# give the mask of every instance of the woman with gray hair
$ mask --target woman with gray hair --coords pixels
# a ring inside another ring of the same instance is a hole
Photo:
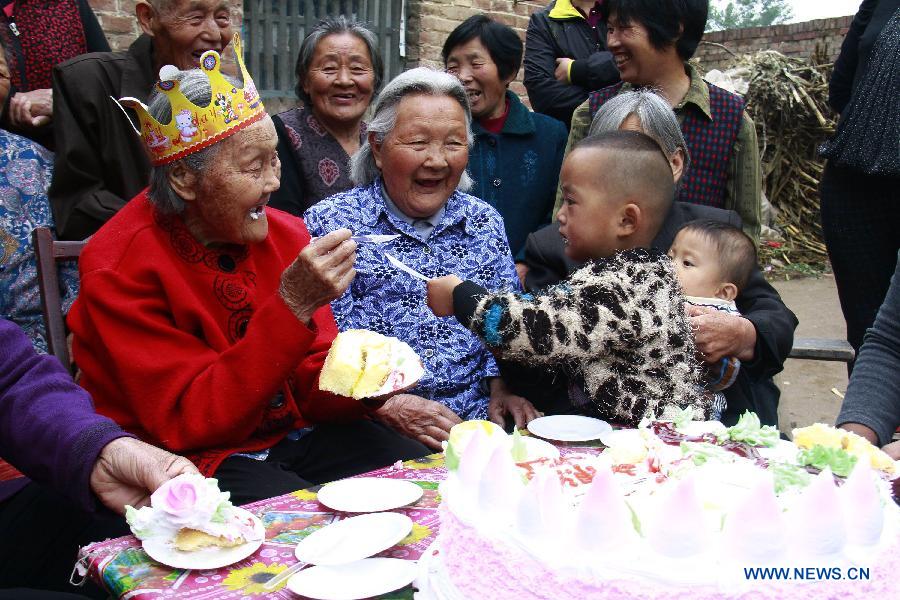
[[[594,117],[584,137],[619,129],[641,131],[655,140],[669,159],[677,190],[680,185],[682,177],[690,165],[690,156],[676,116],[666,101],[655,91],[648,89],[624,91],[611,98]],[[554,215],[559,211],[563,200],[561,184],[557,190],[556,202],[553,211]],[[576,141],[570,137],[567,155]]]
[[[278,189],[280,170],[275,129],[246,73],[242,84],[217,78],[218,56],[208,51],[201,60],[203,71],[166,70],[149,109],[135,101],[126,102],[141,114],[142,136],[153,164],[150,188],[126,204],[86,245],[80,260],[82,290],[69,316],[74,357],[82,371],[81,385],[92,393],[97,410],[144,440],[189,457],[205,476],[215,476],[236,504],[274,496],[425,454],[426,448],[368,417],[371,411],[360,402],[319,390],[318,379],[325,357],[338,331],[328,303],[343,294],[354,276],[355,243],[346,228],[312,241],[302,220],[266,207],[272,193]],[[171,102],[178,106],[173,120]]]
[[[377,101],[365,143],[351,160],[351,174],[357,187],[321,201],[303,215],[311,234],[318,237],[346,227],[356,234],[388,235],[388,242],[361,244],[357,250],[356,277],[347,291],[331,305],[340,330],[361,328],[400,338],[410,344],[421,358],[427,373],[410,393],[394,396],[375,414],[386,424],[436,450],[454,424],[463,419],[485,419],[489,404],[505,393],[492,356],[470,331],[454,320],[437,318],[427,307],[424,280],[449,274],[473,278],[489,290],[518,289],[518,280],[499,212],[464,191],[471,183],[465,171],[472,137],[469,105],[464,87],[453,75],[426,68],[416,68],[399,75],[385,87]]]
[[[588,131],[588,136],[607,131],[622,129],[642,132],[654,139],[669,159],[677,187],[680,183],[682,174],[688,170],[690,163],[690,158],[685,141],[676,117],[666,101],[656,92],[645,88],[633,91],[625,91],[610,99],[595,116]]]
[[[374,33],[356,21],[342,15],[323,19],[310,32],[302,42],[295,69],[297,79],[296,90],[301,105],[273,117],[278,139],[278,152],[282,162],[281,188],[273,194],[270,205],[299,216],[310,206],[324,198],[352,187],[348,167],[349,157],[357,151],[365,139],[366,127],[363,117],[382,82],[383,64]]]

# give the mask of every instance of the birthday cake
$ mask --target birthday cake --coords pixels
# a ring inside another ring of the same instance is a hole
[[[408,387],[420,379],[425,372],[419,358],[411,347],[397,338],[389,337],[371,331],[352,329],[339,333],[332,344],[320,375],[319,386],[322,390],[357,399],[382,396]]]
[[[822,425],[794,431],[797,444],[780,440],[776,429],[761,425],[749,412],[732,429],[715,422],[691,422],[687,416],[675,422],[650,422],[637,429],[616,431],[603,439],[608,448],[599,455],[567,451],[561,458],[517,462],[506,434],[474,430],[462,448],[452,440],[445,452],[449,477],[441,484],[440,533],[434,545],[422,558],[417,600],[497,599],[674,598],[848,598],[897,597],[900,592],[900,511],[891,498],[890,481],[895,475],[893,460],[857,436]]]
[[[209,547],[231,548],[255,540],[258,536],[253,520],[245,512],[235,509],[229,500],[230,493],[219,491],[216,479],[208,479],[198,474],[182,474],[165,483],[152,494],[150,505],[139,509],[126,506],[126,519],[134,535],[140,539],[163,538],[170,540],[173,547],[181,552],[192,552]]]

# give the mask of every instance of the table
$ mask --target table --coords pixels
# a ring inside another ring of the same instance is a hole
[[[273,590],[264,589],[263,584],[282,571],[295,564],[294,548],[299,541],[311,533],[335,520],[352,515],[329,509],[317,502],[316,487],[249,504],[243,507],[261,518],[266,530],[266,539],[257,552],[244,560],[225,568],[207,571],[179,570],[160,565],[148,557],[135,537],[129,536],[91,544],[80,551],[78,561],[87,568],[87,576],[107,590],[113,597],[133,600],[182,598],[210,600],[269,598],[297,599],[282,583]],[[409,480],[422,487],[424,492],[419,501],[412,505],[395,511],[408,515],[414,522],[411,534],[397,545],[376,556],[416,560],[426,551],[437,535],[439,527],[438,508],[439,502],[438,485],[446,476],[443,454],[434,454],[360,475]],[[413,591],[411,585],[401,590],[377,597],[383,600],[412,599]],[[575,447],[560,447],[562,455],[574,452],[599,452],[597,448]]]

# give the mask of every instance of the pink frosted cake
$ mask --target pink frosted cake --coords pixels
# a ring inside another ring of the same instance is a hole
[[[422,558],[417,600],[499,599],[676,598],[900,598],[900,511],[891,498],[889,482],[895,465],[876,449],[849,442],[832,428],[795,431],[807,447],[779,440],[777,432],[748,414],[732,429],[717,423],[653,423],[641,429],[616,431],[603,441],[609,447],[600,455],[575,455],[516,464],[507,436],[474,431],[463,448],[447,448],[448,477],[441,485],[441,530],[434,547]],[[817,435],[830,438],[821,444],[816,442]]]

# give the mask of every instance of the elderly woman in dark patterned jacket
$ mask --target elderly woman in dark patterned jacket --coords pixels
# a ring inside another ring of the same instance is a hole
[[[270,205],[298,216],[320,200],[353,187],[349,171],[349,157],[354,154],[365,140],[366,126],[363,117],[382,82],[383,64],[375,34],[360,24],[342,15],[323,19],[309,33],[301,44],[295,70],[297,78],[296,93],[301,102],[299,106],[272,117],[279,138],[278,150],[282,165],[281,187],[272,196]]]
[[[53,111],[51,76],[53,66],[80,55],[91,52],[108,52],[110,48],[103,32],[87,0],[56,0],[42,1],[0,0],[0,40],[10,55],[12,88],[3,106],[3,114],[0,123],[4,128],[34,140],[51,149],[53,145],[53,133],[52,129]]]
[[[534,368],[549,368],[570,377],[569,399],[576,408],[611,421],[636,426],[643,417],[672,415],[676,409],[691,409],[696,419],[707,419],[710,415],[709,399],[699,392],[699,371],[694,344],[672,262],[661,251],[649,249],[671,205],[674,186],[669,161],[657,143],[647,135],[631,131],[615,131],[587,138],[566,158],[561,175],[567,199],[560,213],[560,232],[567,242],[566,253],[572,259],[589,261],[562,284],[534,296],[511,293],[491,293],[477,285],[449,275],[429,282],[429,305],[438,316],[454,315],[502,358]]]

